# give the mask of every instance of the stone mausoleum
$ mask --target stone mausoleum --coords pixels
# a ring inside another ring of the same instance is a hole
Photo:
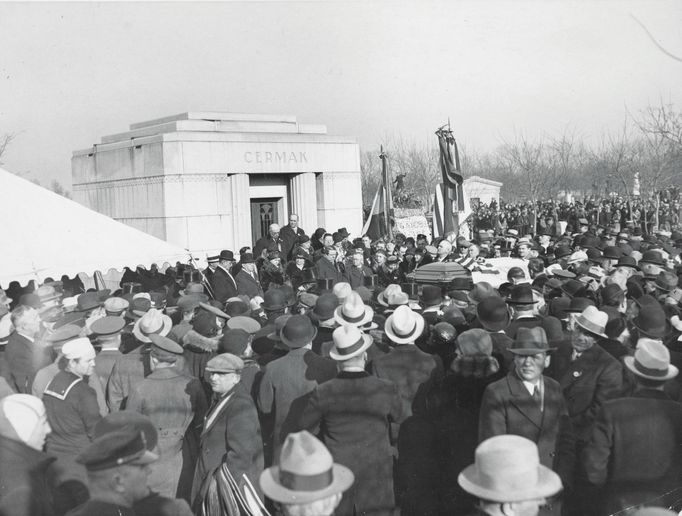
[[[252,243],[266,233],[270,223],[288,224],[289,213],[298,213],[300,226],[310,235],[319,226],[331,231],[345,226],[352,236],[358,236],[362,226],[362,203],[359,148],[354,138],[327,135],[326,126],[299,124],[294,116],[199,112],[190,112],[131,125],[128,132],[103,137],[100,143],[73,153],[72,162],[73,191],[75,200],[94,210],[155,236],[199,253],[225,248],[236,250]]]

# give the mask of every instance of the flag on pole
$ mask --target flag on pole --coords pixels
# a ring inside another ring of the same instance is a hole
[[[442,234],[453,231],[457,232],[459,227],[459,212],[464,211],[463,175],[461,175],[458,151],[456,143],[451,131],[441,127],[436,132],[439,142],[439,146],[440,154],[439,159],[442,175],[442,183],[443,187],[442,194]]]
[[[445,201],[444,188],[443,184],[439,182],[436,186],[433,207],[433,234],[434,238],[444,236],[445,233],[452,230],[445,230],[445,222],[446,218],[445,209]],[[464,193],[463,196],[464,211],[457,212],[458,227],[454,229],[459,233],[464,228],[473,212],[471,206],[469,199]]]
[[[390,176],[387,165],[387,156],[384,154],[382,146],[380,157],[382,161],[382,180],[375,195],[369,215],[362,229],[362,235],[367,234],[372,240],[376,240],[384,236],[392,237],[391,217],[393,216],[392,209],[392,200]]]

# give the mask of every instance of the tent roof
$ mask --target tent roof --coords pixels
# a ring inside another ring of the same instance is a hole
[[[0,241],[2,245],[0,256],[0,285],[7,286],[13,279],[24,285],[32,279],[41,282],[49,276],[57,280],[65,273],[71,277],[83,272],[90,275],[96,270],[106,271],[112,268],[121,269],[126,266],[133,268],[140,263],[145,265],[182,262],[188,261],[189,255],[186,250],[116,221],[0,168],[0,190],[3,200],[0,204]]]

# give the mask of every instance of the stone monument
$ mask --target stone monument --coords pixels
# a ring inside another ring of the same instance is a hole
[[[297,213],[302,226],[310,236],[318,226],[331,232],[345,226],[354,238],[362,229],[362,202],[359,148],[354,138],[327,135],[326,126],[298,124],[295,116],[262,115],[207,112],[191,112],[131,125],[128,132],[104,137],[90,148],[73,152],[72,169],[74,199],[90,208],[131,226],[200,254],[226,248],[237,250],[243,246],[249,246],[264,234],[271,223],[287,224],[289,213]]]

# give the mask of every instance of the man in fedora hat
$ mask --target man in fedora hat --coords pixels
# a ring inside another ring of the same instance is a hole
[[[599,489],[595,514],[609,514],[653,500],[679,487],[682,476],[682,405],[670,399],[664,392],[665,383],[678,375],[678,369],[670,363],[670,354],[665,345],[650,339],[641,340],[633,356],[625,357],[625,366],[634,376],[637,388],[631,396],[605,401],[599,411],[588,443],[583,454],[584,467],[588,480]]]
[[[537,303],[540,296],[535,293],[529,283],[523,283],[514,286],[506,300],[512,314],[512,319],[504,331],[510,338],[514,339],[519,328],[523,327],[527,328],[542,327],[547,331],[548,326],[555,324],[558,322],[553,316],[541,316],[538,312]]]
[[[345,466],[334,462],[329,450],[315,437],[306,430],[289,434],[283,446],[278,466],[268,468],[260,474],[260,485],[265,495],[279,505],[284,516],[332,516],[340,502],[344,493],[354,482],[353,473]]]
[[[262,415],[266,416],[268,432],[264,431],[264,441],[267,451],[275,462],[279,457],[280,451],[287,434],[297,429],[298,421],[305,405],[305,398],[320,384],[336,376],[336,365],[332,360],[318,356],[311,349],[317,331],[309,318],[303,315],[292,315],[286,322],[280,333],[281,343],[289,349],[288,353],[282,357],[274,360],[265,365],[258,393],[257,404]]]
[[[530,328],[520,328],[517,337],[509,351],[514,355],[514,367],[505,377],[491,384],[486,388],[481,405],[479,428],[479,441],[501,434],[514,434],[528,438],[537,444],[541,463],[559,474],[565,485],[570,485],[575,461],[574,438],[568,413],[560,385],[554,380],[542,374],[550,362],[550,353],[555,349],[550,347],[544,330],[540,327]]]
[[[264,467],[263,454],[263,445],[257,411],[252,398],[240,385],[244,363],[242,359],[230,353],[223,353],[212,358],[206,365],[206,369],[214,396],[213,401],[204,419],[200,440],[200,452],[196,467],[192,489],[193,506],[195,510],[206,496],[207,483],[216,473],[217,468],[225,464],[237,483],[239,489],[243,489],[246,482],[243,478],[244,474],[254,486],[258,486],[257,480]]]
[[[575,318],[575,327],[570,340],[571,346],[565,346],[558,350],[550,375],[561,384],[576,435],[578,452],[580,451],[589,438],[595,415],[604,401],[620,396],[623,389],[623,369],[620,363],[599,345],[597,341],[607,338],[605,332],[608,315],[594,306],[588,306]]]
[[[128,397],[133,388],[151,373],[151,362],[150,358],[151,342],[150,335],[155,334],[167,337],[172,327],[172,321],[170,317],[155,309],[149,309],[138,318],[134,324],[132,332],[135,348],[131,351],[120,356],[116,361],[112,369],[107,386],[107,403],[111,411],[123,410]]]
[[[540,463],[537,446],[529,439],[515,435],[501,435],[487,439],[475,449],[475,463],[464,469],[459,475],[458,482],[464,490],[479,499],[479,504],[471,516],[481,515],[496,516],[537,516],[539,509],[549,497],[556,495],[562,488],[561,478],[549,468]]]
[[[402,404],[403,420],[393,422],[391,426],[392,436],[396,438],[399,456],[396,473],[397,492],[400,498],[399,503],[404,509],[406,514],[416,513],[418,507],[424,509],[435,502],[431,493],[433,486],[430,482],[437,474],[432,468],[436,467],[435,457],[431,460],[426,459],[433,450],[433,442],[435,427],[430,414],[427,409],[429,397],[433,394],[444,374],[444,370],[441,357],[423,352],[414,342],[422,336],[425,324],[424,318],[406,305],[400,305],[387,319],[384,326],[384,332],[393,345],[389,353],[380,355],[371,360],[370,371],[379,378],[391,381],[397,386]]]
[[[357,482],[345,493],[336,514],[368,514],[385,515],[392,514],[395,507],[393,488],[393,466],[389,436],[389,422],[401,420],[401,403],[396,386],[392,382],[369,375],[365,370],[368,349],[372,343],[372,338],[364,334],[357,326],[345,325],[333,330],[334,345],[329,354],[336,363],[339,370],[337,377],[315,388],[300,419],[300,426],[316,434],[320,431],[321,439],[329,449],[334,460],[347,466],[353,473]]]
[[[138,412],[149,417],[157,428],[161,429],[158,440],[160,459],[152,468],[149,484],[153,491],[170,498],[178,496],[188,499],[191,486],[179,485],[183,464],[183,450],[185,457],[190,457],[186,438],[193,442],[192,437],[197,438],[207,407],[206,397],[200,381],[183,371],[183,347],[167,337],[155,334],[149,336],[152,342],[150,355],[152,372],[131,391],[125,410]],[[186,437],[188,430],[193,434]]]
[[[234,264],[234,256],[232,250],[224,250],[220,252],[218,265],[213,273],[211,285],[213,289],[214,298],[221,303],[224,304],[228,298],[235,297],[238,293],[238,288],[235,279],[232,275],[232,268]]]

